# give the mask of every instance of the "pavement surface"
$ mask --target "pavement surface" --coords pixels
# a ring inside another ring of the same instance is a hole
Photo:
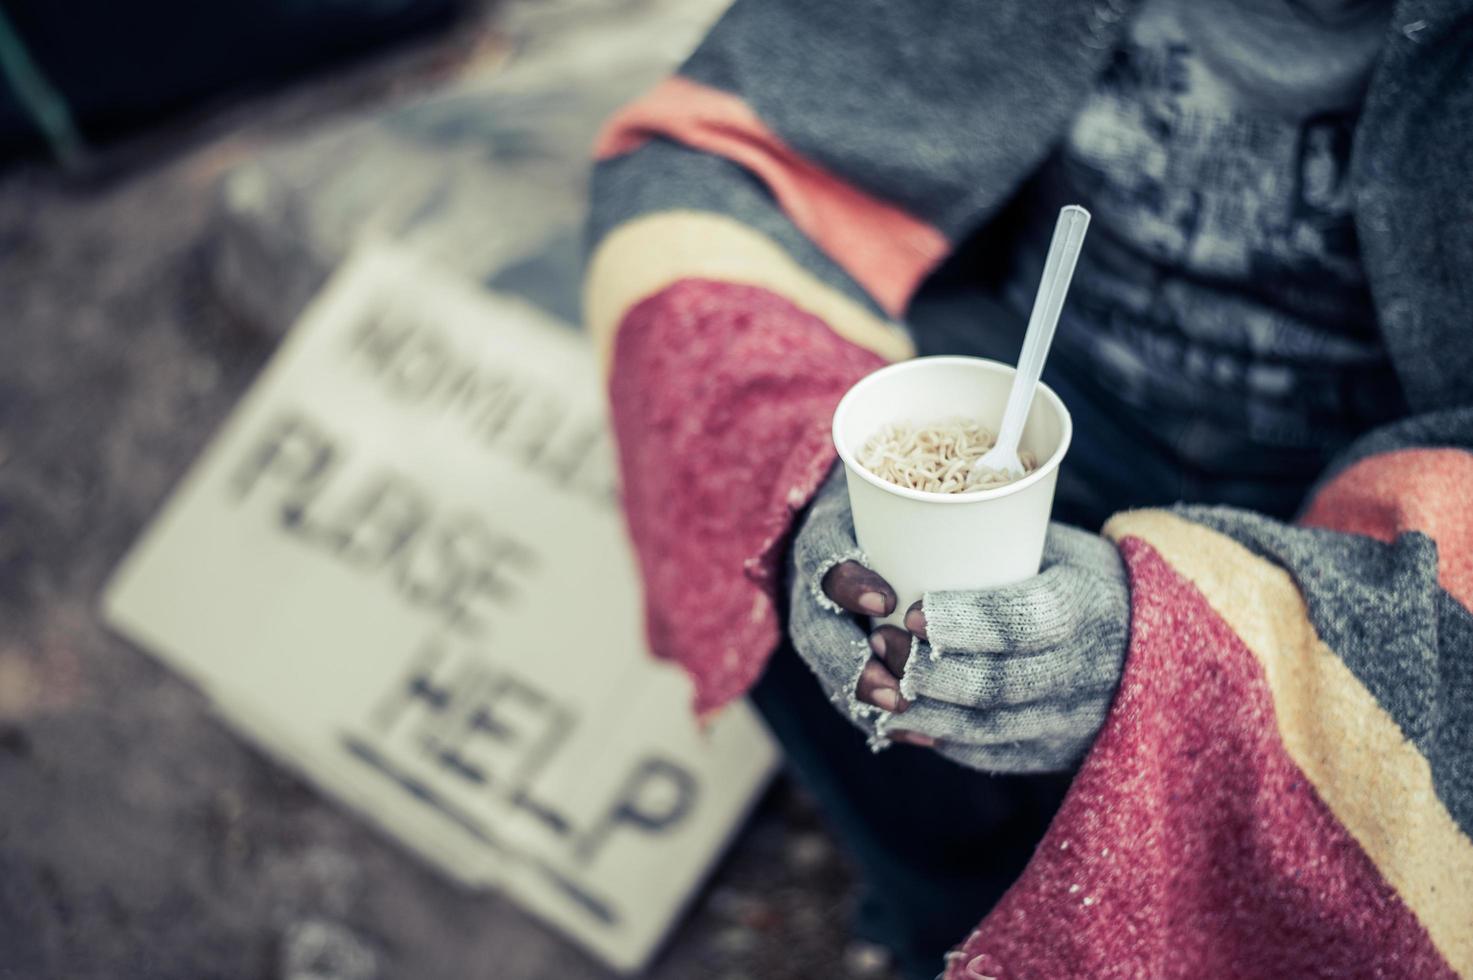
[[[379,112],[499,72],[519,46],[588,27],[579,3],[548,3],[484,12],[440,36],[262,94],[226,99],[127,145],[106,150],[89,177],[70,179],[36,163],[0,171],[0,976],[3,980],[273,978],[296,980],[605,978],[601,966],[498,896],[471,894],[444,881],[239,739],[214,718],[200,693],[100,626],[95,598],[110,571],[270,354],[290,314],[333,260],[330,250],[296,282],[246,290],[271,301],[241,301],[242,249],[225,186],[273,147],[302,144]],[[803,794],[780,780],[727,856],[649,974],[662,980],[890,976],[877,952],[850,939],[851,875]],[[650,3],[585,3],[597,15],[639,19]]]

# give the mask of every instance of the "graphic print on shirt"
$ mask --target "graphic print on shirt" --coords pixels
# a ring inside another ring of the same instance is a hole
[[[1148,4],[1078,115],[1039,185],[1050,204],[1079,199],[1094,212],[1096,232],[1084,253],[1058,341],[1061,354],[1123,400],[1152,417],[1148,424],[1190,463],[1231,467],[1264,448],[1311,452],[1316,460],[1394,410],[1398,403],[1360,264],[1347,174],[1356,119],[1353,113],[1272,111],[1250,100],[1189,37],[1176,6],[1171,1]],[[1041,226],[1030,235],[1030,259],[1011,286],[1015,304],[1041,265]]]

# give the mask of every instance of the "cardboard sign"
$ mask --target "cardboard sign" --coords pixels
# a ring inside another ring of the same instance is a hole
[[[498,886],[618,969],[643,966],[775,767],[775,751],[762,724],[745,705],[735,706],[702,731],[690,716],[688,682],[676,668],[650,659],[643,643],[638,578],[618,510],[600,375],[581,336],[531,307],[463,284],[381,246],[352,259],[319,297],[113,578],[104,597],[105,616],[113,626],[199,684],[239,729],[453,877],[472,886]]]

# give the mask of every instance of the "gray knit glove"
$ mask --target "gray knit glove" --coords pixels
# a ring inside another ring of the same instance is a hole
[[[864,560],[856,544],[842,467],[837,467],[814,502],[795,539],[789,630],[794,645],[834,702],[864,730],[877,750],[893,739],[929,746],[961,764],[994,772],[1036,772],[1069,770],[1082,759],[1106,717],[1123,668],[1129,625],[1129,595],[1124,566],[1114,546],[1100,537],[1057,522],[1050,525],[1040,574],[1016,585],[982,591],[930,593],[905,619],[918,636],[887,626],[868,636],[855,613],[863,608],[840,580],[875,581],[893,606],[893,592],[873,574],[843,562]],[[825,591],[825,580],[847,608]]]

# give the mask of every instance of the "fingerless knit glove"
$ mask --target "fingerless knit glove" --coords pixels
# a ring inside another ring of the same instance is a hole
[[[904,711],[890,714],[853,697],[859,674],[870,654],[865,632],[853,617],[836,607],[820,590],[823,575],[838,562],[864,559],[855,541],[843,469],[836,466],[807,515],[795,540],[789,629],[793,644],[835,703],[870,735],[873,747],[883,747],[887,730],[907,730],[939,740],[935,750],[964,765],[993,772],[1064,771],[1078,764],[1103,723],[1122,673],[1129,630],[1129,592],[1124,566],[1114,546],[1097,535],[1057,523],[1050,525],[1040,575],[1009,586],[979,591],[928,593],[923,600],[928,640],[916,639],[901,682],[901,693],[912,703]]]

